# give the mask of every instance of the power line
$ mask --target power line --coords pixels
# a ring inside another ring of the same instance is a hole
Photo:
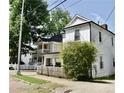
[[[75,2],[69,6],[66,7],[66,9],[75,5],[81,2],[83,0],[79,0]]]
[[[65,2],[66,1],[68,0],[64,0],[58,4],[54,7],[52,9],[48,10],[48,12],[52,11],[54,9]],[[30,12],[31,13],[32,13],[38,8],[42,5],[41,4],[39,5]],[[51,5],[52,5],[58,2],[58,0],[57,1],[52,3]],[[42,16],[46,14],[46,12],[42,14]],[[25,15],[25,17],[26,17],[26,16]]]
[[[57,5],[51,9],[47,11],[50,12],[51,11],[57,7],[62,4],[66,1],[68,0],[64,0]]]
[[[31,13],[32,13],[38,8],[43,4],[41,4],[39,5],[30,12]],[[51,6],[58,2],[58,0],[57,0],[50,5]]]
[[[58,0],[54,1],[52,4],[48,5],[51,6],[58,2]]]
[[[106,19],[105,21],[106,23],[112,14],[115,8],[115,6],[114,6],[109,14]]]

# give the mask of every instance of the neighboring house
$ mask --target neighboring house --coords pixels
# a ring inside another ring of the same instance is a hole
[[[62,38],[61,35],[52,37],[48,39],[42,39],[44,38],[39,39],[41,40],[38,44],[38,50],[37,48],[38,53],[36,55],[37,60],[41,63],[42,67],[55,67],[59,66],[60,67],[63,63],[62,64],[62,59],[60,59],[59,55],[61,51],[61,43],[64,43],[70,41],[76,41],[78,40],[83,42],[84,41],[92,42],[95,43],[96,48],[98,49],[98,53],[96,58],[96,62],[92,65],[92,76],[95,77],[99,77],[111,75],[115,73],[114,71],[115,69],[115,47],[114,43],[115,39],[115,35],[113,32],[109,31],[107,26],[106,24],[102,25],[97,24],[94,22],[84,17],[82,17],[78,15],[76,15],[65,27],[65,35],[64,33]]]
[[[20,69],[23,70],[36,70],[37,66],[37,60],[33,59],[34,52],[35,54],[36,52],[35,51],[37,47],[37,45],[34,45],[33,43],[29,45],[27,43],[27,46],[31,46],[29,52],[25,54],[22,54],[21,57],[21,61],[25,64],[20,64]],[[17,66],[16,67],[17,69]]]
[[[48,66],[56,67],[60,67],[61,65],[61,60],[59,55],[61,51],[62,47],[61,45],[62,43],[62,35],[58,35],[54,36],[50,38],[39,38],[38,41],[39,42],[38,45],[37,50],[37,54],[33,56],[36,58],[37,58],[38,62],[39,65]]]
[[[33,53],[34,55],[36,48],[37,50],[37,45],[35,45],[32,43],[29,45],[28,43],[27,46],[31,46],[31,47],[27,53],[26,54],[22,54],[21,57],[21,61],[25,63],[25,65],[32,65],[36,64],[35,60],[32,60],[33,56]]]

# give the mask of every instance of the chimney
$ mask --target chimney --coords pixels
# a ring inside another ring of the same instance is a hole
[[[102,24],[101,27],[106,28],[104,29],[108,30],[108,25],[106,24]]]

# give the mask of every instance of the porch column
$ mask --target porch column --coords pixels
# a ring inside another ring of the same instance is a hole
[[[42,54],[44,51],[44,43],[42,41]]]
[[[46,66],[46,58],[44,56],[44,61],[43,65]]]
[[[42,60],[41,65],[44,65],[44,56],[42,56],[42,58],[41,62]]]
[[[52,58],[52,63],[54,68],[55,67],[56,59],[57,58]]]

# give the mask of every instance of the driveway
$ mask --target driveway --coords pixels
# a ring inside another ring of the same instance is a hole
[[[68,90],[72,90],[73,91],[67,93],[114,93],[115,91],[115,81],[113,80],[103,80],[105,81],[101,80],[99,83],[95,82],[89,82],[77,81],[73,81],[65,79],[60,78],[50,77],[42,75],[37,75],[36,72],[22,71],[22,74],[27,75],[29,75],[33,77],[49,81],[51,82],[60,84],[65,85]],[[59,91],[62,89],[58,89],[56,93],[60,93]]]

